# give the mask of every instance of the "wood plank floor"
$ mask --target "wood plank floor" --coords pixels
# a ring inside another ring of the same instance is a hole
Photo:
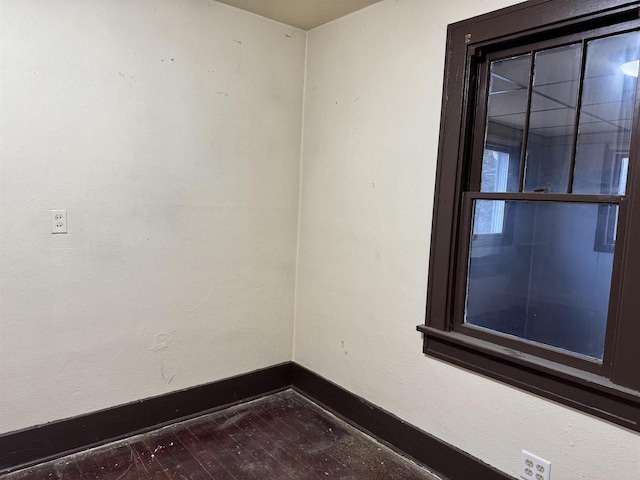
[[[265,398],[176,424],[142,435],[2,476],[0,480],[68,480],[77,479],[124,480],[171,479],[216,480],[323,479],[327,478],[377,480],[387,479],[424,480],[439,480],[435,476],[358,431],[293,391],[289,390]]]

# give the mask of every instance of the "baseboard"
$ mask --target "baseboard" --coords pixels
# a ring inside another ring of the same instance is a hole
[[[355,425],[367,433],[416,461],[427,466],[435,472],[451,480],[514,480],[513,478],[453,446],[405,422],[401,419],[305,368],[295,363],[292,366],[292,386],[299,392],[350,423]]]
[[[11,471],[106,443],[199,415],[291,387],[291,362],[282,364],[202,385],[71,418],[0,435],[0,473]]]
[[[451,445],[409,424],[392,414],[295,363],[289,362],[203,385],[202,385],[63,420],[0,435],[0,474],[29,466],[127,437],[243,402],[291,387],[335,414],[398,451],[451,480],[513,480],[512,478]]]

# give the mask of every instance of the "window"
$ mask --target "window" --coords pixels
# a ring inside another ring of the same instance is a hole
[[[520,387],[625,426],[640,432],[640,299],[637,293],[640,271],[640,225],[640,139],[638,65],[640,57],[639,2],[612,1],[533,1],[449,26],[445,84],[432,237],[426,323],[417,327],[424,334],[424,353]]]

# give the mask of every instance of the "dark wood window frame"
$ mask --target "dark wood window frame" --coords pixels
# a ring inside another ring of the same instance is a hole
[[[640,284],[640,214],[640,134],[633,137],[629,155],[629,172],[627,193],[624,197],[602,196],[601,203],[618,203],[620,223],[614,263],[615,301],[611,301],[609,318],[614,320],[605,348],[609,353],[600,366],[591,368],[583,361],[567,361],[564,355],[539,355],[535,349],[522,348],[522,342],[492,341],[490,336],[472,334],[472,326],[462,325],[458,291],[466,285],[464,275],[471,213],[469,208],[464,208],[463,196],[471,179],[479,177],[470,166],[477,122],[484,117],[481,106],[483,93],[479,87],[478,58],[488,50],[507,49],[520,44],[537,42],[628,22],[639,22],[640,3],[620,0],[532,0],[521,4],[450,25],[448,29],[445,75],[432,231],[425,325],[417,326],[424,337],[424,353],[640,432],[640,296],[637,291]],[[640,132],[640,96],[637,95],[633,118],[636,132]],[[581,195],[574,195],[573,201],[581,201]],[[525,201],[532,194],[520,194]]]

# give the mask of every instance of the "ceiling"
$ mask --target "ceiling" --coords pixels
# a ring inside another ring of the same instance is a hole
[[[217,0],[223,3],[305,30],[309,30],[363,8],[376,3],[381,0]]]

